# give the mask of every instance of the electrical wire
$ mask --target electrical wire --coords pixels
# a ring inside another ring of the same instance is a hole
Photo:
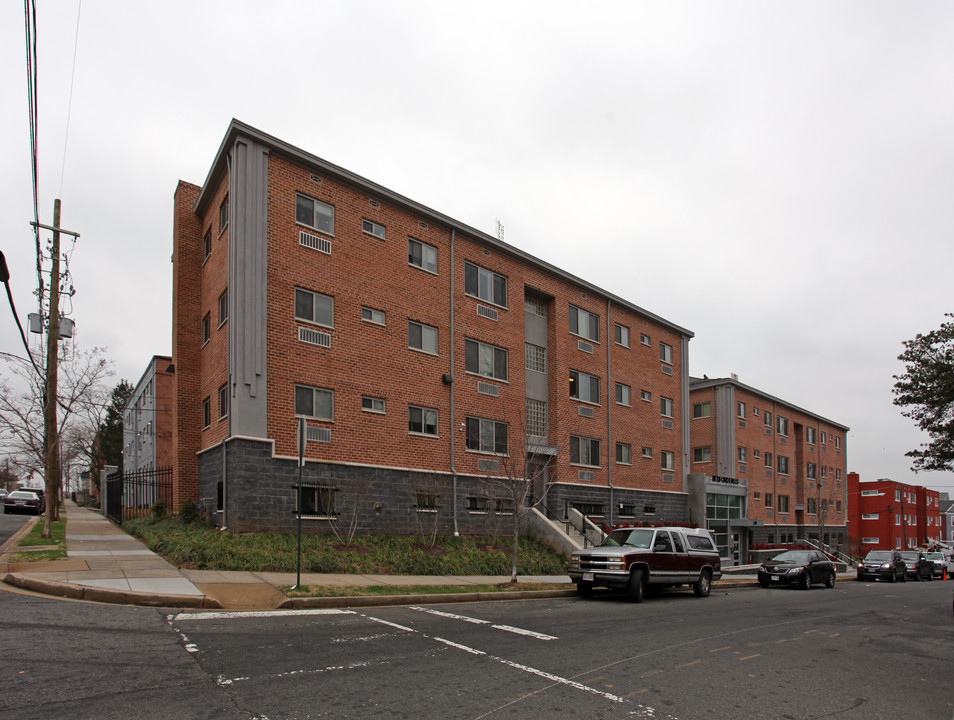
[[[71,112],[71,108],[75,74],[76,60],[81,9],[83,0],[79,0],[78,6],[76,26],[74,41],[74,49],[71,76],[71,81],[67,115],[66,130],[64,140],[64,145],[59,198],[62,197],[65,169],[67,149]]]
[[[44,288],[42,272],[42,249],[40,244],[38,198],[38,122],[37,87],[36,34],[36,9],[34,0],[24,0],[28,110],[31,152],[31,167],[33,196],[34,230],[37,260],[38,300],[42,312]]]

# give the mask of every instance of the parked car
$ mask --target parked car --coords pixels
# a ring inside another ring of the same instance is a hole
[[[581,596],[589,596],[595,585],[626,590],[633,602],[641,602],[647,590],[690,584],[698,597],[709,596],[712,581],[720,578],[722,574],[719,552],[708,530],[679,527],[659,527],[654,528],[622,528],[612,531],[600,546],[574,551],[571,555],[567,572]]]
[[[5,498],[9,491],[5,488],[0,488],[0,500],[1,502],[3,498]]]
[[[926,556],[934,565],[933,575],[937,578],[943,578],[947,565],[947,560],[941,552],[927,552]]]
[[[907,575],[905,562],[898,551],[892,550],[871,550],[859,565],[857,572],[857,580],[861,581],[869,579],[883,579],[891,582],[906,581]]]
[[[824,583],[828,588],[834,588],[836,573],[834,563],[824,554],[816,550],[791,550],[780,553],[762,564],[758,570],[758,581],[762,587],[768,587],[772,584],[783,584],[797,586],[807,590],[814,584]]]
[[[925,553],[921,551],[900,551],[900,554],[904,560],[906,565],[906,574],[909,579],[920,580],[933,580],[934,568],[934,563],[926,557]]]
[[[3,501],[4,513],[27,513],[38,515],[42,512],[42,502],[39,496],[34,492],[18,490],[7,494]]]

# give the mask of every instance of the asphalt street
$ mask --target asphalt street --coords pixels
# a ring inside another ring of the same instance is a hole
[[[9,680],[0,696],[0,716],[23,718],[216,718],[254,720],[289,718],[541,718],[550,717],[690,719],[753,718],[944,719],[954,718],[954,616],[951,609],[953,582],[879,584],[841,580],[834,590],[737,589],[698,599],[689,592],[670,592],[635,605],[618,596],[350,610],[225,613],[104,606],[1,592],[0,605],[6,628],[0,639],[0,661]]]

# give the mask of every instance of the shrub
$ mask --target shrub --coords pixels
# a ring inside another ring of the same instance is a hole
[[[195,522],[199,520],[201,515],[198,503],[194,500],[190,500],[184,503],[180,511],[179,516],[183,523],[187,525]]]
[[[165,517],[167,510],[167,504],[165,499],[161,498],[156,500],[151,507],[152,518],[154,522],[159,522]]]

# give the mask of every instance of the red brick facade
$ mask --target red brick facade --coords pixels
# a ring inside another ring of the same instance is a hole
[[[943,533],[940,493],[934,490],[885,479],[862,481],[857,473],[848,473],[849,523],[852,540],[856,543],[860,555],[876,549],[913,549],[942,539]]]

